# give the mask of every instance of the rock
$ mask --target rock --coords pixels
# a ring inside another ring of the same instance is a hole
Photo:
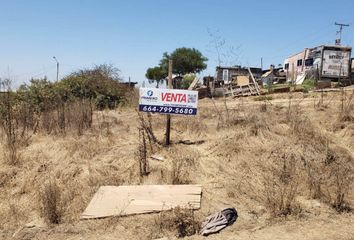
[[[317,200],[312,200],[311,202],[311,206],[315,208],[320,208],[321,207],[321,203]]]
[[[156,155],[152,155],[151,158],[155,160],[162,161],[164,161],[166,159],[162,156]]]

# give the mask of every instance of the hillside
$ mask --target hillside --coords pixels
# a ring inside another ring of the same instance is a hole
[[[6,160],[7,149],[1,144],[0,177],[0,239],[156,239],[164,237],[175,238],[177,231],[175,226],[165,222],[174,220],[171,214],[150,214],[81,221],[79,217],[98,188],[103,185],[164,184],[201,184],[203,192],[201,209],[194,212],[194,219],[199,221],[211,214],[229,206],[237,208],[239,217],[235,223],[218,234],[211,235],[206,239],[354,239],[354,217],[351,210],[354,206],[354,123],[353,92],[346,92],[343,101],[341,93],[313,93],[307,94],[299,93],[274,95],[272,100],[251,97],[235,99],[204,99],[199,102],[199,114],[195,117],[172,116],[172,145],[167,148],[157,143],[148,144],[147,153],[165,157],[164,161],[148,160],[149,176],[139,176],[139,129],[141,121],[151,127],[158,141],[164,141],[165,117],[161,115],[141,115],[141,119],[134,107],[122,107],[115,110],[98,111],[94,113],[93,125],[80,136],[73,131],[63,135],[38,133],[31,135],[26,145],[21,148],[17,164],[9,164]],[[52,213],[48,207],[54,198],[58,223],[49,223],[48,218]],[[205,239],[198,235],[192,235],[185,239]]]

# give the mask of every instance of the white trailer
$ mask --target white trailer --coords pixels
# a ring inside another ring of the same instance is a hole
[[[333,48],[324,48],[323,51],[322,64],[321,73],[322,77],[335,78],[348,78],[350,75],[350,71],[351,49],[345,48],[331,47]]]

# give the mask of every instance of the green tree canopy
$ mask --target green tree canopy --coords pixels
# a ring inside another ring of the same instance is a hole
[[[163,57],[160,62],[160,66],[164,69],[168,69],[168,61],[170,58],[173,62],[173,73],[178,75],[183,76],[186,74],[193,73],[199,73],[203,70],[207,68],[207,64],[205,63],[209,60],[205,57],[204,57],[200,51],[194,48],[188,48],[182,47],[184,48],[178,48],[173,52],[171,54],[165,53],[164,52]]]
[[[157,67],[149,68],[148,67],[146,74],[146,78],[149,79],[149,82],[156,81],[157,85],[157,87],[159,86],[160,82],[163,82],[167,75],[167,72],[159,66],[155,66]]]
[[[121,80],[119,74],[119,70],[111,65],[104,64],[96,66],[92,69],[86,69],[77,71],[73,73],[61,80],[58,84],[60,89],[64,89],[64,92],[70,94],[68,95],[78,98],[86,98],[95,100],[96,106],[98,109],[102,109],[106,107],[113,108],[121,101],[123,100],[125,91],[124,87],[120,83]]]
[[[166,52],[163,55],[160,61],[159,66],[147,69],[146,76],[149,81],[156,81],[158,86],[160,82],[166,78],[168,74],[168,61],[171,59],[173,62],[173,73],[182,76],[192,73],[196,74],[207,68],[207,63],[208,59],[202,55],[200,51],[194,48],[190,48],[182,47],[175,50],[170,54]]]

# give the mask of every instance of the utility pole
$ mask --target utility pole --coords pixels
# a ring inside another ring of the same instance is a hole
[[[171,119],[171,115],[169,114],[167,114],[166,121],[166,135],[165,144],[166,146],[170,145],[170,135]],[[168,89],[172,89],[173,88],[172,85],[172,60],[169,60],[168,77]]]
[[[291,77],[292,79],[291,83],[294,84],[295,80],[295,65],[296,64],[292,63],[292,77]]]
[[[56,80],[58,83],[59,73],[59,63],[56,57],[54,55],[53,58],[56,62],[57,64],[57,71]]]
[[[261,68],[263,71],[263,57],[261,57],[260,61],[261,59]]]
[[[341,45],[342,32],[343,28],[344,27],[348,27],[351,25],[347,24],[343,24],[335,22],[335,25],[340,27],[339,28],[339,30],[335,33],[339,34],[339,39],[336,39],[335,44],[337,45]]]

